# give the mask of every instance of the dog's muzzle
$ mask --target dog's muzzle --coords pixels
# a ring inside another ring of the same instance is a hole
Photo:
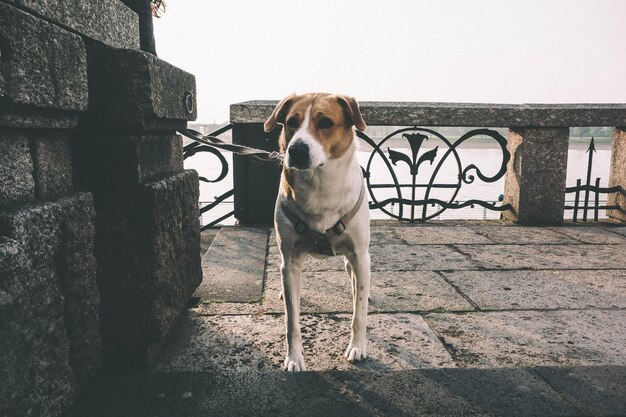
[[[287,163],[288,167],[293,168],[304,170],[309,168],[311,163],[310,154],[308,145],[301,141],[296,141],[288,147],[288,154]]]

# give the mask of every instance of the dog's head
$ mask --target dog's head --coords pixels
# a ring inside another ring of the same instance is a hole
[[[363,131],[366,127],[358,105],[354,98],[346,96],[317,93],[300,95],[292,94],[281,101],[264,124],[265,131],[269,132],[278,124],[282,124],[284,128],[280,140],[280,147],[285,156],[284,162],[287,167],[300,170],[314,169],[323,165],[327,160],[341,157],[351,146],[354,136],[354,127]]]

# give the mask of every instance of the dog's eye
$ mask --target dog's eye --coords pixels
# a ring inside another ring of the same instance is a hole
[[[333,126],[334,125],[333,121],[327,118],[323,118],[319,120],[317,124],[318,129],[327,129]]]
[[[298,126],[298,121],[296,117],[292,117],[288,119],[286,125],[290,128],[297,128]]]

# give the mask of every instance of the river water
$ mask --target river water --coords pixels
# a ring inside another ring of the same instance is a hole
[[[494,176],[502,165],[502,152],[495,140],[476,143],[464,143],[458,150],[461,166],[466,167],[471,164],[475,164],[484,176]],[[504,178],[491,183],[481,181],[477,176],[472,184],[463,183],[453,201],[463,201],[474,199],[489,201],[497,201],[499,195],[504,192]],[[579,178],[586,183],[588,157],[588,143],[572,140],[569,147],[566,186],[574,186]],[[602,188],[608,186],[608,180],[610,161],[610,142],[596,143],[596,152],[593,157],[592,185],[599,176]],[[185,160],[185,168],[197,170],[200,175],[210,179],[218,177],[221,167],[217,158],[207,153],[202,153]],[[428,182],[434,170],[447,148],[443,142],[431,139],[420,148],[416,159],[439,145],[437,156],[432,165],[427,161],[419,165],[416,184],[424,184]],[[205,204],[211,202],[218,196],[232,188],[232,155],[225,152],[224,156],[228,162],[231,169],[227,177],[219,183],[200,183],[200,203]],[[499,219],[499,213],[476,206],[474,208],[450,209],[440,214],[436,219]],[[393,182],[385,163],[378,154],[372,158],[370,169],[370,184],[388,184]],[[459,170],[452,154],[443,164],[435,180],[435,184],[453,184],[457,182]],[[232,197],[202,217],[203,225],[233,210]],[[400,160],[394,168],[399,183],[409,185],[413,183],[408,164]],[[447,188],[431,189],[430,198],[449,201],[455,189]],[[376,188],[373,193],[378,201],[397,196],[395,189]],[[371,149],[365,144],[358,153],[358,158],[362,167],[366,167],[371,156]],[[411,150],[398,141],[390,143],[389,149],[411,156]],[[370,215],[375,219],[389,218],[386,214],[378,210],[373,210]],[[415,199],[423,199],[425,187],[416,189]],[[411,198],[411,187],[407,187],[403,189],[403,198]],[[397,206],[390,205],[385,208],[393,213],[397,213]],[[226,225],[235,223],[231,218],[221,223]],[[571,218],[572,210],[567,210],[565,218]],[[428,207],[428,215],[438,208]],[[416,218],[421,214],[421,207],[417,207]],[[388,152],[386,144],[382,149],[388,157]],[[573,200],[573,194],[569,194],[565,200]],[[604,212],[600,210],[600,217],[606,217]],[[405,205],[405,217],[408,209]]]

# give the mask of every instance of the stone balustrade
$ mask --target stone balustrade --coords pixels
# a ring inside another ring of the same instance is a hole
[[[505,218],[525,225],[553,225],[563,222],[569,127],[600,126],[614,126],[612,157],[609,186],[620,186],[626,191],[626,104],[524,104],[518,105],[496,104],[382,102],[360,102],[361,111],[368,126],[422,126],[505,127],[509,129],[507,148],[511,154],[505,178],[504,204],[511,204],[512,210],[504,213]],[[275,164],[236,157],[234,161],[235,217],[245,223],[268,223],[272,221],[273,209],[279,180],[278,175],[279,169]],[[278,101],[249,101],[231,105],[231,122],[233,126],[233,142],[276,151],[278,131],[263,133],[263,123],[275,107]],[[609,216],[619,220],[626,220],[626,198],[620,193],[609,195],[609,205],[618,205],[622,210],[609,210]],[[252,191],[260,189],[267,190],[262,193]]]

